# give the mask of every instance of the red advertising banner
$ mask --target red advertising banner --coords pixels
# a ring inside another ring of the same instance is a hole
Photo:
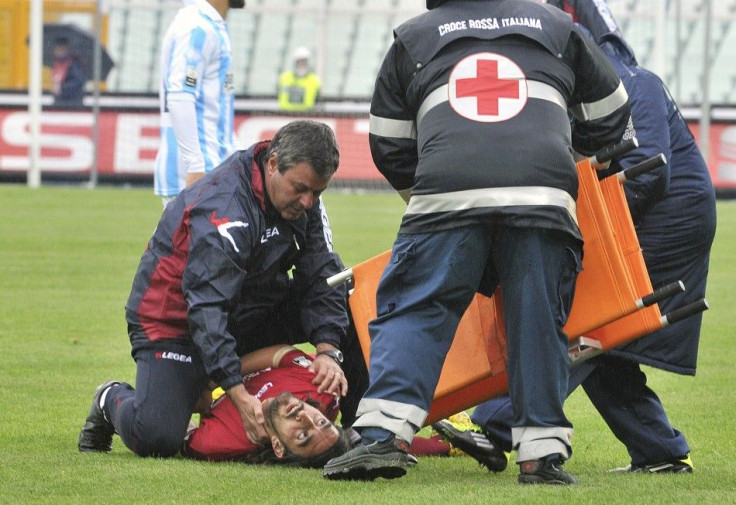
[[[98,173],[116,177],[151,175],[159,143],[159,112],[139,112],[102,110],[99,116],[99,140],[97,154]],[[41,173],[84,174],[91,170],[95,153],[93,141],[93,116],[91,112],[44,111],[41,117]],[[383,180],[373,163],[368,146],[368,116],[354,116],[316,117],[312,119],[326,123],[335,131],[341,150],[341,164],[334,178],[348,180]],[[30,142],[29,114],[26,109],[0,108],[0,172],[26,172],[29,166],[28,149]],[[711,126],[709,166],[714,185],[721,188],[736,188],[736,124],[727,122],[713,122]],[[270,138],[279,127],[294,119],[293,117],[264,114],[240,114],[235,117],[235,130],[243,148],[261,140]],[[698,132],[697,123],[690,122],[690,126],[697,139]]]
[[[101,111],[99,117],[99,141],[97,155],[98,173],[108,175],[152,175],[160,136],[158,112],[135,112]],[[91,169],[94,155],[93,134],[93,116],[91,112],[67,112],[45,111],[41,117],[41,155],[40,168],[43,173],[88,173]],[[317,117],[313,119],[326,123],[335,131],[341,150],[341,163],[335,178],[352,180],[359,179],[375,180],[383,178],[372,163],[368,145],[368,117]],[[27,110],[0,109],[0,172],[26,172],[29,166],[28,151],[30,140],[29,115]],[[271,138],[278,128],[295,118],[286,116],[237,114],[235,120],[235,130],[243,149],[260,140]]]

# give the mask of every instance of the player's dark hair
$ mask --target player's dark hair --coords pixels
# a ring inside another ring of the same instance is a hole
[[[318,176],[323,179],[329,179],[338,168],[339,160],[339,151],[335,135],[331,128],[323,123],[310,120],[298,120],[289,123],[279,129],[273,138],[267,150],[266,159],[275,153],[277,157],[278,171],[283,173],[296,164],[305,162],[309,164]]]

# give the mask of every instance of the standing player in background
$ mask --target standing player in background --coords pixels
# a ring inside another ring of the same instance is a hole
[[[154,192],[162,197],[165,206],[185,187],[195,182],[218,165],[235,150],[233,134],[234,102],[231,43],[225,19],[230,8],[243,8],[246,0],[184,0],[185,5],[178,13],[167,31],[162,44],[160,93],[161,105],[161,145],[156,159],[154,173]]]

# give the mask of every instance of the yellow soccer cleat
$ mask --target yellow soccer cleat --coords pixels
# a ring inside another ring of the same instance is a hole
[[[452,452],[459,450],[472,457],[481,465],[494,472],[501,472],[508,466],[509,455],[502,450],[483,432],[481,428],[473,423],[466,412],[461,412],[431,425],[452,447],[450,455],[457,455]]]

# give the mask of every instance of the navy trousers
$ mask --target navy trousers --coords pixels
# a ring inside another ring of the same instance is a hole
[[[378,317],[370,323],[371,342],[370,385],[358,408],[359,417],[354,426],[361,428],[382,428],[410,441],[426,417],[446,354],[451,344],[460,318],[477,291],[491,291],[498,284],[502,285],[508,346],[510,390],[516,407],[514,427],[529,428],[520,438],[521,443],[537,447],[526,452],[542,455],[558,453],[569,458],[571,426],[562,409],[567,392],[568,361],[566,336],[562,331],[574,293],[574,284],[580,264],[580,246],[565,234],[549,230],[485,225],[474,226],[423,234],[400,234],[394,245],[391,259],[382,277],[377,294]]]
[[[573,367],[569,381],[569,393],[581,385],[593,404],[614,434],[627,448],[633,465],[642,466],[679,458],[688,454],[690,449],[683,434],[671,426],[662,404],[656,393],[646,385],[646,376],[637,363],[609,355],[601,355]],[[486,430],[501,448],[507,452],[511,450],[511,426],[514,418],[509,396],[501,396],[478,405],[471,416],[472,421]]]
[[[198,399],[208,382],[208,378],[195,345],[184,345],[175,341],[158,341],[147,348],[135,350],[134,357],[137,367],[135,389],[123,386],[116,386],[110,389],[103,408],[107,419],[111,421],[126,446],[140,456],[171,457],[180,451],[190,418]]]

